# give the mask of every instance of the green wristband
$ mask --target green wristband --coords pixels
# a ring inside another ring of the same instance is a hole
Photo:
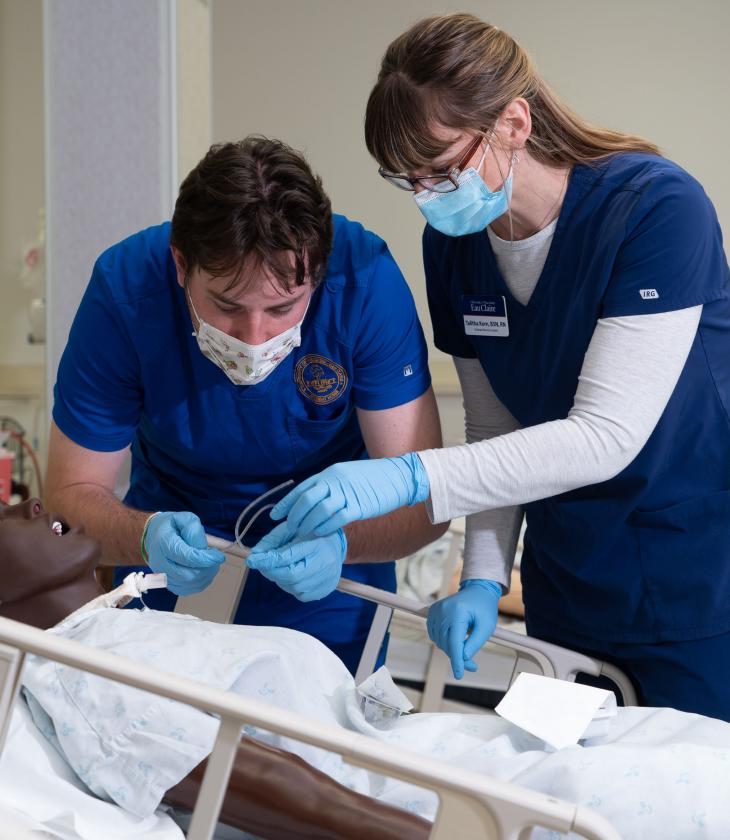
[[[160,511],[150,514],[147,518],[144,525],[141,537],[140,546],[140,551],[143,562],[147,565],[149,565],[147,552],[145,546],[145,540],[150,522]]]

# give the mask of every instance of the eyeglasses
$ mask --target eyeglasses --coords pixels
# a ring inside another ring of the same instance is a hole
[[[469,145],[456,164],[447,171],[420,176],[410,176],[405,173],[391,173],[380,167],[378,171],[381,177],[399,189],[414,192],[417,184],[430,192],[445,193],[457,190],[459,186],[458,179],[463,167],[473,155],[483,140],[485,135],[479,134]]]

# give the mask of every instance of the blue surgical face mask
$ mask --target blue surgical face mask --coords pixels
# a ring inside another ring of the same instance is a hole
[[[448,236],[462,236],[482,231],[492,222],[507,212],[512,190],[512,164],[500,190],[491,193],[478,172],[489,147],[488,145],[477,167],[469,167],[458,175],[458,189],[445,193],[423,191],[414,195],[414,199],[429,225]]]

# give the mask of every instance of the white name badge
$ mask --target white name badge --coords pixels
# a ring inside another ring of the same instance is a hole
[[[461,297],[465,334],[473,336],[509,337],[509,328],[506,307],[506,300],[504,296],[489,296],[465,295]]]

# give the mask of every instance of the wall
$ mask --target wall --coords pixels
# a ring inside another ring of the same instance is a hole
[[[45,2],[46,50],[45,54],[48,106],[46,132],[48,156],[47,200],[48,214],[48,298],[51,314],[48,347],[48,386],[52,386],[73,317],[97,256],[110,245],[144,227],[161,222],[170,211],[175,177],[169,163],[173,139],[171,104],[173,78],[170,58],[169,9],[164,2],[138,4],[134,15],[129,14],[130,5],[122,0],[66,0],[62,3]]]
[[[176,78],[177,146],[175,152],[177,159],[177,183],[181,182],[187,174],[207,151],[211,143],[211,65],[210,42],[211,34],[210,9],[208,0],[176,0],[176,21],[177,43],[175,67]]]
[[[322,176],[335,208],[363,222],[386,239],[413,289],[424,325],[429,325],[420,257],[421,218],[406,193],[398,193],[378,178],[375,165],[365,149],[362,131],[365,104],[386,45],[415,20],[432,13],[469,10],[510,32],[530,52],[544,76],[575,110],[597,123],[647,136],[701,180],[717,207],[726,235],[730,229],[730,169],[723,148],[730,131],[728,100],[730,3],[702,0],[669,3],[664,0],[584,0],[457,2],[422,0],[370,0],[366,3],[338,0],[246,0],[213,0],[213,139],[230,141],[253,131],[276,136],[305,151],[312,165]],[[454,388],[449,360],[432,350],[432,370],[443,389]]]
[[[125,0],[46,0],[44,7],[47,116],[48,295],[49,299],[48,388],[52,388],[71,324],[97,256],[109,246],[147,226],[158,224],[171,216],[180,176],[180,166],[198,160],[210,143],[209,60],[209,8],[206,0],[147,0],[133,4]],[[126,480],[124,471],[120,477],[120,489]]]
[[[29,0],[21,3],[16,0],[0,0],[0,293],[0,365],[43,365],[43,347],[30,345],[26,340],[29,329],[26,312],[30,295],[20,282],[21,255],[25,244],[36,238],[39,223],[38,214],[44,203],[44,152],[42,0]]]
[[[44,388],[44,345],[28,343],[29,328],[28,309],[31,297],[43,293],[43,268],[40,264],[36,271],[38,283],[32,290],[23,286],[20,276],[24,247],[37,239],[40,224],[39,213],[44,203],[44,112],[42,0],[0,0],[0,415],[13,417],[25,428],[29,443],[42,449],[45,435]],[[32,492],[38,492],[29,471],[22,478],[31,482]]]

